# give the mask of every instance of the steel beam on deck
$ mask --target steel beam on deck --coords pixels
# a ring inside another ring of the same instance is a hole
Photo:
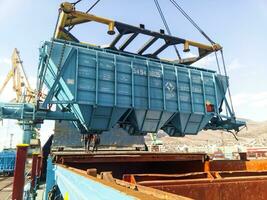
[[[56,162],[64,164],[67,163],[116,163],[125,162],[129,163],[144,162],[163,162],[192,161],[204,161],[206,158],[206,154],[193,154],[173,153],[150,153],[140,152],[136,153],[132,152],[122,153],[124,152],[112,153],[100,153],[102,152],[92,154],[92,153],[88,154],[84,153],[76,154],[78,153],[72,153],[57,152],[59,153],[54,153],[55,159],[56,157]]]
[[[191,172],[193,173],[175,174],[124,174],[123,176],[123,180],[133,183],[139,183],[153,181],[165,181],[169,180],[172,181],[177,180],[192,179],[209,178],[213,179],[212,174],[211,176],[210,172]]]
[[[267,160],[249,160],[245,161],[239,160],[233,160],[230,162],[227,160],[217,160],[213,161],[210,161],[209,164],[209,170],[212,171],[219,171],[223,169],[224,171],[228,171],[245,170],[267,170]]]

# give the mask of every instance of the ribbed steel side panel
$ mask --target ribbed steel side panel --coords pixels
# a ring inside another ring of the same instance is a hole
[[[1,152],[0,153],[0,173],[13,172],[14,172],[15,162],[16,156],[16,152],[10,151],[3,151]]]
[[[218,76],[215,72],[181,65],[175,65],[141,57],[125,54],[119,55],[118,53],[97,48],[54,42],[49,65],[41,65],[39,72],[49,90],[54,98],[52,102],[63,105],[69,105],[72,111],[79,120],[83,128],[88,132],[96,132],[108,130],[118,123],[131,134],[141,134],[149,132],[156,132],[160,129],[163,129],[172,135],[195,134],[203,128],[217,111],[220,104],[224,97],[225,90],[227,86],[227,78],[222,76]],[[51,42],[46,42],[41,50],[41,55],[49,53]],[[206,105],[208,103],[214,105],[214,110],[207,112]],[[64,53],[62,66],[58,66],[64,48]],[[41,56],[41,60],[45,63],[45,56]],[[47,70],[42,69],[47,66]],[[45,70],[46,74],[42,74]]]

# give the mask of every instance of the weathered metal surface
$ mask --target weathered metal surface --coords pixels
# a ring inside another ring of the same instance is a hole
[[[198,172],[182,174],[125,174],[123,178],[125,180],[129,182],[129,180],[133,183],[138,183],[143,185],[152,186],[177,185],[190,184],[201,182],[210,181],[219,181],[223,182],[228,181],[230,182],[235,180],[247,180],[245,179],[254,180],[258,178],[261,179],[266,179],[267,177],[267,171],[224,171],[222,172]]]
[[[174,195],[164,192],[147,188],[148,192],[150,189],[150,193],[144,191],[144,186],[142,191],[132,188],[126,187],[120,184],[117,184],[111,173],[102,173],[102,176],[98,178],[93,177],[86,174],[86,171],[70,168],[65,167],[60,165],[56,165],[54,169],[55,173],[55,183],[58,187],[63,197],[71,199],[87,200],[89,196],[92,200],[107,200],[111,199],[122,200],[135,200],[133,199],[146,200],[148,199],[153,200],[185,200],[189,198],[187,198],[176,195]],[[157,194],[160,193],[161,195]]]
[[[234,160],[229,161],[227,160],[218,160],[214,161],[210,161],[209,166],[209,170],[212,171],[223,171],[221,170],[227,171],[246,170],[267,170],[267,160],[246,160],[248,161]]]
[[[123,176],[123,180],[136,184],[154,188],[195,199],[212,200],[232,200],[243,199],[241,200],[259,199],[263,200],[267,198],[266,185],[267,187],[267,171],[260,171],[254,168],[254,171],[244,170],[240,171],[212,171],[192,173],[182,174],[126,174]],[[258,163],[264,164],[266,161],[258,161]],[[229,161],[224,161],[224,164],[233,162],[228,160]],[[227,170],[222,168],[221,170]]]
[[[208,178],[212,177],[210,173],[211,172],[192,172],[194,173],[178,174],[125,174],[124,173],[123,180],[133,183],[138,183],[147,181],[151,181],[156,180],[156,181],[167,180],[178,180],[193,179]]]
[[[178,195],[195,199],[206,200],[219,200],[258,199],[262,200],[267,199],[267,194],[266,190],[267,186],[267,160],[247,161],[230,160],[220,161],[208,161],[205,154],[188,154],[166,153],[134,152],[100,152],[94,153],[72,152],[54,152],[54,160],[58,163],[63,163],[71,168],[73,167],[82,171],[95,174],[97,172],[98,176],[109,182],[115,182],[120,185],[126,186],[130,188],[134,188],[139,191],[144,190],[149,193],[149,190],[155,192],[153,189],[159,190]]]
[[[169,181],[154,181],[139,183],[145,186],[151,187],[176,194],[177,194],[195,199],[212,200],[235,200],[239,199],[246,200],[257,199],[263,200],[267,199],[267,194],[266,190],[267,184],[267,176],[257,177],[236,177],[231,179],[211,180],[205,180],[197,179],[193,180]]]
[[[171,193],[167,193],[161,190],[155,189],[151,187],[141,186],[143,185],[133,184],[122,180],[116,179],[115,180],[116,184],[139,191],[143,193],[147,194],[151,196],[155,196],[161,199],[168,200],[187,200],[192,199],[187,197],[175,195]]]
[[[194,172],[200,172],[205,170],[203,165],[206,155],[204,154],[196,154],[162,153],[138,152],[127,152],[123,151],[111,152],[105,152],[87,153],[83,152],[53,152],[54,156],[54,161],[58,163],[70,166],[76,168],[86,170],[90,168],[96,168],[99,173],[107,171],[112,171],[114,177],[117,178],[122,179],[124,174],[138,174],[150,172],[151,173],[161,173],[172,174]]]
[[[206,157],[206,154],[198,153],[190,153],[192,154],[184,153],[163,153],[141,152],[143,151],[137,152],[135,151],[131,152],[119,151],[115,152],[109,151],[107,152],[104,151],[100,152],[91,153],[81,152],[55,152],[54,155],[57,162],[61,162],[62,164],[71,163],[102,163],[133,162],[166,162],[171,161],[169,162],[184,161],[204,161]]]

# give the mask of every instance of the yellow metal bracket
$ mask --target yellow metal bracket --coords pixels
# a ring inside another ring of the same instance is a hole
[[[119,48],[122,52],[138,34],[144,34],[152,37],[149,46],[146,44],[138,53],[139,55],[143,55],[144,51],[150,46],[158,39],[163,39],[166,43],[156,51],[149,56],[157,58],[157,55],[161,53],[164,49],[172,45],[176,45],[183,44],[183,52],[189,52],[191,47],[197,48],[199,55],[196,57],[181,59],[180,58],[178,62],[185,64],[190,64],[206,56],[223,48],[218,44],[208,45],[193,41],[171,36],[165,35],[164,32],[157,33],[157,32],[146,30],[142,24],[140,27],[136,27],[109,19],[93,15],[92,14],[79,11],[76,10],[73,4],[66,2],[61,4],[60,9],[60,14],[58,22],[55,33],[55,39],[60,39],[72,41],[79,42],[69,31],[73,26],[89,22],[95,22],[107,25],[108,29],[107,32],[110,36],[115,34],[115,27],[118,31],[118,35],[110,45],[109,48],[113,49],[117,49],[115,45],[120,39],[124,35],[130,34],[128,40],[124,42],[124,46]],[[172,62],[177,62],[177,61],[170,61]]]
[[[57,25],[55,36],[56,39],[69,39],[71,38],[65,35],[67,34],[63,32],[63,29],[67,27],[73,26],[75,25],[93,21],[96,22],[108,25],[108,31],[107,33],[111,35],[115,34],[114,28],[115,24],[114,20],[112,20],[105,18],[100,17],[90,14],[78,11],[76,11],[74,6],[70,3],[66,2],[61,4],[61,11],[58,24]]]

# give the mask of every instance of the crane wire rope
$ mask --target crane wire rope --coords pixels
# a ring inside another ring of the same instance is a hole
[[[212,45],[216,43],[205,33],[203,29],[201,29],[199,25],[192,19],[178,3],[174,0],[170,0],[170,1],[181,13],[198,31],[209,41]],[[221,75],[221,71],[218,59],[217,53],[215,50],[215,54],[217,66],[219,72]]]
[[[228,77],[228,73],[227,73],[225,61],[224,56],[223,50],[221,49],[220,51],[222,59],[222,61],[224,72],[226,77]],[[230,87],[228,87],[228,94],[230,102],[231,109],[232,109],[233,115],[235,118],[235,113],[232,101],[232,97],[230,89]]]
[[[83,0],[77,0],[76,2],[70,3],[74,6],[82,1]]]
[[[170,0],[170,1],[181,13],[200,33],[213,45],[216,44],[199,26],[182,8],[175,0]],[[222,49],[220,49],[220,51],[222,62],[224,73],[225,76],[228,76],[225,62],[224,54]],[[235,112],[233,106],[232,98],[230,88],[228,85],[228,92],[230,103],[231,108],[233,116],[234,118],[235,116]],[[219,73],[221,74],[221,71],[218,59],[218,56],[216,50],[214,53],[215,53],[216,61]],[[225,90],[224,92],[226,92]]]
[[[84,13],[89,13],[100,1],[101,0],[99,0],[95,1],[95,3]],[[83,0],[79,0],[73,3],[71,4],[75,6],[77,6],[75,5],[79,3]],[[69,27],[69,31],[70,31],[76,26],[74,25],[73,25]]]
[[[220,75],[222,74],[221,71],[220,65],[217,52],[215,50],[214,55],[215,53],[215,58],[218,70]],[[221,81],[219,81],[221,88],[222,86],[222,88],[224,92],[224,88],[223,85]],[[228,111],[226,106],[225,104],[226,116],[228,116]],[[223,106],[221,105],[220,105],[221,107]]]
[[[192,25],[207,39],[211,44],[215,44],[215,42],[205,33],[193,19],[183,10],[175,0],[170,0],[170,1],[181,13],[189,22],[191,22]]]
[[[101,0],[97,0],[86,12],[87,13],[89,13],[100,1]]]
[[[165,17],[158,1],[159,0],[154,0],[154,2],[156,6],[161,18],[164,25],[167,31],[170,36],[172,35],[171,31]],[[173,45],[174,48],[177,55],[179,59],[180,61],[181,59],[181,57],[176,45]]]

